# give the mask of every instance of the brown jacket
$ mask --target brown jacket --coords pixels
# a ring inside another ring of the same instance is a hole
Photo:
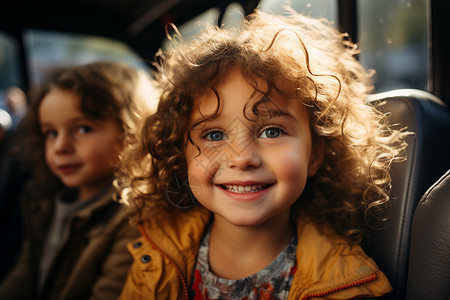
[[[204,229],[212,216],[209,212],[199,207],[184,213],[168,214],[160,213],[140,227],[142,237],[127,245],[134,258],[134,262],[132,266],[120,298],[124,300],[149,299],[187,299],[192,282],[197,253]],[[378,268],[374,261],[367,256],[359,246],[350,246],[338,238],[332,240],[328,237],[320,234],[315,225],[306,218],[302,217],[296,220],[298,237],[297,258],[297,271],[294,276],[289,295],[289,299],[310,299],[324,297],[328,299],[342,299],[372,297],[380,296],[387,293],[392,289],[386,277]]]
[[[129,213],[126,207],[112,200],[114,189],[112,185],[99,199],[78,211],[69,221],[70,231],[66,244],[61,248],[49,270],[48,278],[43,287],[43,291],[40,299],[50,300],[83,299],[103,299],[108,300],[117,298],[125,281],[128,270],[132,262],[132,258],[125,246],[139,235],[136,228],[130,226],[128,217]],[[0,299],[17,300],[37,299],[36,294],[39,272],[39,262],[43,245],[43,240],[50,223],[53,209],[54,199],[40,199],[40,201],[29,201],[25,207],[27,237],[17,264],[0,286]]]

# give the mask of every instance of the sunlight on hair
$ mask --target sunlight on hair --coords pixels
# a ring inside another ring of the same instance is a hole
[[[149,74],[142,70],[139,70],[138,73],[139,78],[139,82],[138,87],[136,92],[137,96],[142,97],[146,105],[149,112],[153,112],[155,111],[157,107],[159,94],[153,84],[152,80],[149,75]]]

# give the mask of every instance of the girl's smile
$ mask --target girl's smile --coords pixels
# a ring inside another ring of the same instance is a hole
[[[218,185],[223,191],[226,196],[237,201],[246,201],[250,202],[252,201],[256,201],[262,197],[267,193],[268,193],[270,189],[273,185],[271,184],[259,183],[253,182],[255,183],[247,183],[226,184]]]
[[[264,184],[250,184],[246,185],[234,184],[223,184],[225,185],[221,185],[224,190],[229,191],[235,193],[252,193],[260,191],[267,188],[270,185]]]

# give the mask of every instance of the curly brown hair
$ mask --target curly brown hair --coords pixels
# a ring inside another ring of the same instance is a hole
[[[381,219],[389,206],[390,164],[404,155],[406,132],[388,127],[387,117],[367,102],[367,95],[372,91],[371,74],[354,58],[358,51],[345,34],[341,34],[326,20],[307,17],[291,11],[288,16],[276,16],[257,11],[247,17],[239,29],[223,29],[212,25],[189,43],[177,43],[177,36],[173,39],[174,47],[165,53],[161,51],[157,54],[155,77],[161,93],[157,111],[146,119],[140,137],[140,142],[124,155],[123,170],[126,175],[121,179],[123,200],[136,208],[142,221],[155,206],[171,209],[192,204],[192,195],[187,185],[180,184],[188,179],[184,150],[189,140],[189,119],[196,104],[196,97],[210,89],[214,91],[231,67],[238,65],[250,84],[256,76],[265,79],[270,87],[276,88],[283,82],[296,88],[297,100],[303,103],[308,112],[313,133],[313,143],[324,145],[324,161],[315,176],[309,179],[302,196],[302,201],[297,201],[294,213],[306,213],[320,224],[328,224],[340,235],[347,238],[352,242],[359,242],[362,237],[361,225],[372,216]],[[178,198],[168,197],[168,191],[179,190]]]
[[[133,142],[136,137],[138,124],[144,116],[149,114],[157,99],[156,93],[149,76],[145,71],[138,70],[124,63],[108,61],[100,61],[87,64],[55,68],[48,75],[44,83],[32,89],[30,96],[30,101],[27,113],[24,117],[20,127],[24,139],[24,143],[30,153],[30,158],[35,175],[30,183],[31,187],[40,187],[32,192],[38,197],[52,195],[64,185],[50,170],[45,162],[45,141],[44,136],[40,129],[39,116],[39,107],[43,99],[52,89],[57,88],[73,92],[80,97],[80,110],[87,118],[104,120],[109,119],[115,120],[123,131],[124,144]]]

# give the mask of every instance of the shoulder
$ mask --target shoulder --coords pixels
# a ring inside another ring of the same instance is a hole
[[[188,283],[191,281],[199,245],[205,229],[211,217],[211,213],[200,206],[184,211],[168,211],[162,209],[154,212],[139,225],[141,236],[128,244],[128,250],[135,259],[128,275],[127,281],[121,295],[122,299],[140,299],[156,297],[167,299],[179,294],[182,287],[180,276]]]
[[[195,257],[195,252],[198,248],[205,229],[211,217],[211,213],[201,206],[197,206],[188,210],[180,210],[168,211],[163,209],[156,211],[138,226],[140,231],[144,245],[150,248],[160,248],[160,250],[176,260],[179,257]],[[128,248],[134,253],[132,243]]]
[[[346,256],[362,255],[365,256],[362,248],[355,244],[350,243],[345,239],[336,234],[334,230],[328,226],[316,224],[313,220],[308,217],[301,216],[296,219],[297,233],[299,242],[305,243],[312,245],[314,245],[315,251],[309,251],[310,247],[303,249],[306,253],[313,252],[315,256],[320,255],[326,257],[331,254]]]
[[[321,230],[319,226],[309,219],[306,218],[302,220],[299,220],[297,229],[298,237],[297,260],[300,265],[307,264],[313,267],[322,268],[326,268],[326,272],[321,275],[332,278],[341,277],[346,273],[352,274],[356,273],[367,274],[376,272],[380,269],[371,258],[367,256],[359,245],[353,244],[333,233],[333,231],[327,229]],[[309,264],[312,260],[316,263],[313,265]]]
[[[140,257],[140,251],[147,251],[148,249],[159,250],[171,257],[178,256],[183,253],[188,253],[197,248],[203,235],[205,229],[211,217],[211,213],[201,206],[197,206],[188,210],[179,210],[169,211],[166,209],[157,209],[142,222],[138,225],[141,237],[128,245],[130,252],[136,253],[135,257]]]
[[[315,223],[308,218],[302,217],[297,220],[298,245],[297,252],[297,267],[298,271],[296,275],[297,282],[302,290],[309,293],[316,291],[326,292],[335,294],[339,291],[353,292],[356,294],[351,297],[361,295],[369,295],[378,296],[387,293],[392,289],[386,277],[380,270],[374,261],[364,253],[363,249],[358,245],[351,244],[344,239],[332,234],[324,234]]]
[[[204,228],[211,218],[211,213],[200,205],[188,210],[177,210],[169,211],[166,209],[159,209],[155,211],[144,220],[142,224],[142,227],[148,236],[151,237],[161,234],[172,236],[179,236],[183,234],[196,235],[202,235]]]
[[[180,260],[179,265],[191,260],[195,259],[198,248],[205,229],[211,217],[211,212],[200,206],[182,211],[172,211],[162,210],[156,211],[143,222],[139,226],[141,237],[134,242],[129,244],[128,248],[133,255],[138,261],[141,256],[141,251],[155,252],[161,254],[165,257],[170,257],[176,261]]]

